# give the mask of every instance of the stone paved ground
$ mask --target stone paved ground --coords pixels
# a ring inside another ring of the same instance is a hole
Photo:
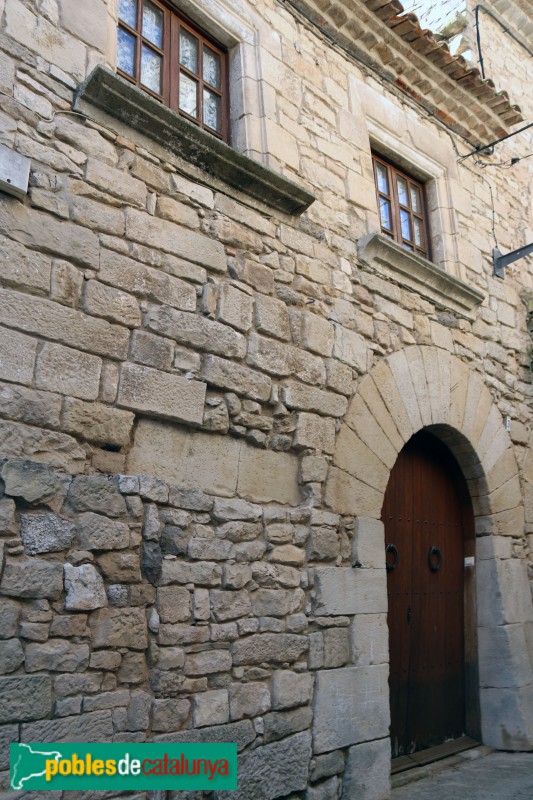
[[[533,753],[510,753],[498,752],[474,761],[469,761],[440,773],[394,789],[391,795],[391,800],[531,800],[533,796]]]

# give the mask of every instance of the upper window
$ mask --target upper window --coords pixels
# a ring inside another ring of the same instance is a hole
[[[372,154],[381,228],[383,233],[393,239],[407,249],[427,258],[430,258],[428,228],[424,188],[422,184],[398,169],[380,157]]]
[[[227,53],[223,48],[165,4],[154,0],[120,0],[119,7],[117,68],[119,73],[195,124],[225,141],[229,140],[227,76]]]

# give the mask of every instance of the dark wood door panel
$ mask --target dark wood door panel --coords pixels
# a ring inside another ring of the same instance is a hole
[[[385,525],[386,544],[394,545],[398,554],[397,565],[388,571],[391,715],[391,737],[394,756],[405,755],[462,735],[464,731],[464,617],[463,582],[464,560],[463,516],[464,492],[457,489],[462,478],[452,457],[435,437],[423,433],[413,437],[400,454],[391,474],[381,515]],[[388,563],[394,562],[389,553]]]

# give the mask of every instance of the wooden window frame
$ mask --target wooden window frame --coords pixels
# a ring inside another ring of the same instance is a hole
[[[136,26],[134,29],[118,16],[117,31],[122,30],[135,37],[134,64],[134,74],[132,75],[117,67],[117,73],[191,122],[225,142],[230,144],[228,52],[225,48],[172,6],[160,0],[137,0],[137,13]],[[155,92],[141,82],[141,52],[143,43],[162,58],[161,94]],[[143,8],[146,2],[160,9],[163,15],[163,39],[162,48],[158,48],[154,43],[143,37],[142,28]],[[199,40],[198,61],[198,73],[192,72],[179,62],[180,36],[181,28],[192,34]],[[197,82],[198,118],[192,116],[179,108],[179,82],[181,72]],[[205,123],[203,117],[203,105],[204,87],[220,98],[220,109],[221,125],[220,130],[215,130]],[[220,56],[220,89],[216,88],[203,79],[203,55],[205,46]]]
[[[430,235],[428,219],[427,200],[424,184],[382,157],[372,152],[373,169],[381,231],[385,235],[392,239],[406,249],[431,261]],[[383,222],[381,214],[381,200],[389,203],[392,228],[388,228]],[[380,191],[378,179],[378,165],[386,169],[388,188],[388,192]],[[400,202],[398,190],[398,178],[406,181],[408,205]],[[420,213],[413,208],[411,189],[413,188],[419,192],[420,200]],[[414,220],[418,220],[420,224],[421,238],[421,245],[417,245],[414,239]],[[404,236],[402,229],[402,214],[407,218],[409,226],[409,237]]]

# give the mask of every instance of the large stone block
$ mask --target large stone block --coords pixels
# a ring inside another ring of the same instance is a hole
[[[352,628],[352,648],[353,660],[356,666],[362,666],[387,663],[389,659],[389,637],[386,614],[358,614],[353,617]]]
[[[273,708],[278,709],[290,708],[309,703],[312,697],[314,681],[314,675],[310,673],[297,673],[287,670],[274,671],[272,682],[272,690]]]
[[[385,552],[384,525],[382,521],[369,517],[357,517],[356,521],[352,552],[352,563],[359,561],[364,567],[368,567],[382,569],[385,567]]]
[[[243,443],[239,463],[237,492],[240,496],[255,502],[276,502],[296,506],[300,501],[300,493],[298,483],[298,460],[294,454],[260,450],[249,446]]]
[[[160,269],[155,269],[140,263],[133,259],[119,254],[107,249],[103,249],[101,254],[99,280],[139,297],[165,304],[183,311],[196,311],[196,293],[194,287]]]
[[[39,293],[48,294],[50,289],[51,267],[51,258],[36,251],[28,249],[16,242],[0,235],[0,269],[4,282],[15,287],[23,287],[35,290]]]
[[[346,411],[348,403],[347,399],[340,395],[315,388],[311,388],[303,384],[292,382],[287,384],[283,387],[282,394],[283,402],[287,407],[305,411],[310,411],[334,417],[342,417]]]
[[[36,384],[37,388],[61,393],[87,400],[95,400],[98,396],[101,368],[102,364],[101,359],[95,356],[56,344],[44,343],[37,360],[36,375]]]
[[[0,640],[0,674],[8,674],[15,671],[24,662],[24,654],[19,639],[12,638],[14,639]]]
[[[227,797],[232,797],[236,800],[271,800],[289,795],[293,792],[303,791],[307,786],[311,755],[311,746],[310,735],[306,732],[302,732],[278,742],[265,745],[243,755],[239,762],[239,789],[233,792],[215,792],[215,800],[223,800]]]
[[[315,614],[328,616],[341,615],[386,613],[387,609],[386,569],[359,569],[347,567],[326,567],[316,569],[315,577],[316,589]]]
[[[525,561],[517,559],[507,559],[502,561],[495,559],[478,560],[477,570],[478,618],[478,624],[482,626],[501,625],[533,621],[533,605],[531,601],[531,594]]]
[[[325,380],[325,367],[322,359],[296,347],[286,344],[252,333],[250,339],[248,362],[269,374],[282,377],[294,376],[309,384],[323,384]]]
[[[343,362],[355,368],[361,373],[365,373],[367,369],[368,348],[363,336],[340,325],[335,325],[335,340],[333,350],[333,356]]]
[[[22,741],[39,742],[103,742],[112,740],[113,732],[111,710],[101,710],[77,716],[71,716],[60,719],[39,721],[22,725],[21,736]]]
[[[214,355],[207,355],[204,360],[201,376],[208,383],[219,388],[233,391],[256,400],[265,401],[269,399],[271,391],[271,379],[267,376],[253,370],[247,367],[219,357]]]
[[[68,499],[71,505],[76,511],[83,512],[87,511],[102,512],[108,516],[115,517],[127,514],[126,505],[115,480],[103,475],[85,475],[75,478],[69,488]]]
[[[105,608],[97,611],[91,615],[89,625],[91,632],[93,647],[127,647],[137,650],[147,649],[147,627],[144,609],[138,608]]]
[[[70,474],[77,474],[83,470],[85,466],[86,454],[84,449],[79,446],[76,440],[65,434],[37,428],[33,425],[27,425],[6,421],[0,421],[0,437],[4,456],[19,458],[23,457],[47,463]]]
[[[226,257],[222,243],[209,238],[203,234],[180,227],[174,223],[156,218],[133,208],[128,208],[126,212],[126,233],[127,237],[156,249],[160,249],[181,258],[204,266],[208,269],[218,272],[226,272]]]
[[[253,302],[251,297],[230,284],[222,284],[219,290],[218,304],[217,309],[217,319],[224,323],[236,328],[241,331],[245,332],[249,330],[252,324]]]
[[[107,517],[91,512],[79,514],[77,522],[77,540],[82,549],[89,550],[113,550],[126,548],[129,544],[130,533],[128,526],[124,523],[108,519]]]
[[[339,513],[350,515],[359,515],[379,518],[383,502],[383,493],[359,479],[336,467],[330,467],[325,492],[325,502],[327,507]]]
[[[5,492],[8,496],[21,498],[29,503],[39,502],[43,503],[50,499],[57,493],[63,490],[63,484],[55,472],[45,465],[27,460],[10,459],[2,466],[0,474],[5,485]]]
[[[76,567],[66,563],[64,567],[65,587],[67,594],[65,601],[65,608],[69,610],[92,610],[107,606],[107,597],[103,581],[100,575],[92,564],[83,564]]]
[[[261,588],[251,594],[252,611],[255,616],[265,616],[284,617],[290,614],[296,613],[302,609],[305,602],[305,596],[303,590],[300,589],[290,590]]]
[[[390,796],[390,765],[391,755],[390,740],[387,738],[354,746],[349,748],[344,775],[342,795],[342,800],[351,800],[355,798],[359,800],[384,800]]]
[[[193,700],[193,720],[195,728],[204,727],[209,725],[226,724],[229,720],[229,710],[228,689],[219,689],[196,694]]]
[[[315,709],[313,727],[313,748],[315,753],[321,753],[358,743],[387,736],[390,720],[388,682],[388,666],[372,666],[368,667],[350,667],[317,672],[315,690]]]
[[[123,359],[127,357],[129,337],[129,330],[101,319],[91,317],[80,311],[74,310],[45,299],[9,290],[0,290],[0,320],[13,327],[58,341],[70,347],[104,356],[109,356],[114,359]]]
[[[255,298],[255,323],[258,331],[282,340],[290,340],[291,337],[289,316],[286,305],[280,300],[263,295],[257,294]]]
[[[58,599],[63,589],[63,568],[60,562],[34,558],[7,557],[5,567],[0,585],[0,589],[5,595],[24,598],[43,598]]]
[[[154,332],[173,339],[192,348],[217,354],[223,356],[241,358],[245,356],[247,347],[245,337],[232,328],[213,320],[191,313],[176,310],[167,306],[154,306],[147,314],[145,322],[146,326]]]
[[[231,684],[229,692],[230,716],[231,720],[236,720],[246,717],[254,717],[262,714],[269,710],[271,706],[270,692],[268,686],[260,682],[252,681],[248,683]]]
[[[46,670],[58,672],[72,672],[85,669],[89,662],[89,646],[85,644],[74,644],[63,639],[49,639],[48,641],[28,644],[25,651],[25,667],[28,672],[44,671]]]
[[[258,664],[265,662],[276,664],[290,663],[298,660],[309,648],[309,640],[304,636],[288,634],[264,633],[252,635],[233,644],[232,649],[234,665],[238,666],[249,664]]]
[[[518,689],[488,688],[480,688],[482,740],[486,745],[502,750],[520,750],[531,751],[533,744],[533,684]]]
[[[511,688],[524,686],[533,683],[533,676],[523,624],[513,624],[515,625],[482,626],[478,628],[479,675],[480,687],[501,688]]]
[[[29,386],[32,381],[38,341],[23,334],[0,327],[0,379]]]
[[[131,429],[134,421],[134,413],[117,409],[98,403],[88,403],[72,398],[66,398],[63,406],[62,423],[62,428],[66,431],[73,434],[81,439],[100,445],[122,446],[128,443]]]
[[[36,676],[22,675],[0,678],[0,723],[13,722],[22,722],[41,719],[48,716],[51,712],[52,708],[51,679],[47,676],[41,675]]]
[[[8,639],[17,636],[19,631],[19,621],[22,609],[20,603],[4,598],[2,600],[2,612],[0,615],[0,639]]]
[[[203,413],[206,390],[206,384],[140,365],[124,364],[121,369],[121,375],[117,401],[119,405],[138,411],[185,422],[201,423],[203,419]]]
[[[50,512],[37,512],[35,513],[21,515],[21,535],[25,551],[29,555],[67,550],[70,546],[74,537],[75,529],[71,521]]]
[[[167,741],[175,743],[203,743],[207,742],[214,743],[232,742],[236,743],[239,752],[251,743],[255,738],[253,726],[250,720],[243,720],[238,722],[222,725],[215,725],[211,727],[203,727],[199,729],[193,729],[171,734],[163,734],[153,738],[156,741]]]
[[[309,448],[320,452],[333,453],[335,448],[335,442],[336,424],[334,418],[328,418],[305,412],[298,413],[298,418],[294,444],[300,448]]]

